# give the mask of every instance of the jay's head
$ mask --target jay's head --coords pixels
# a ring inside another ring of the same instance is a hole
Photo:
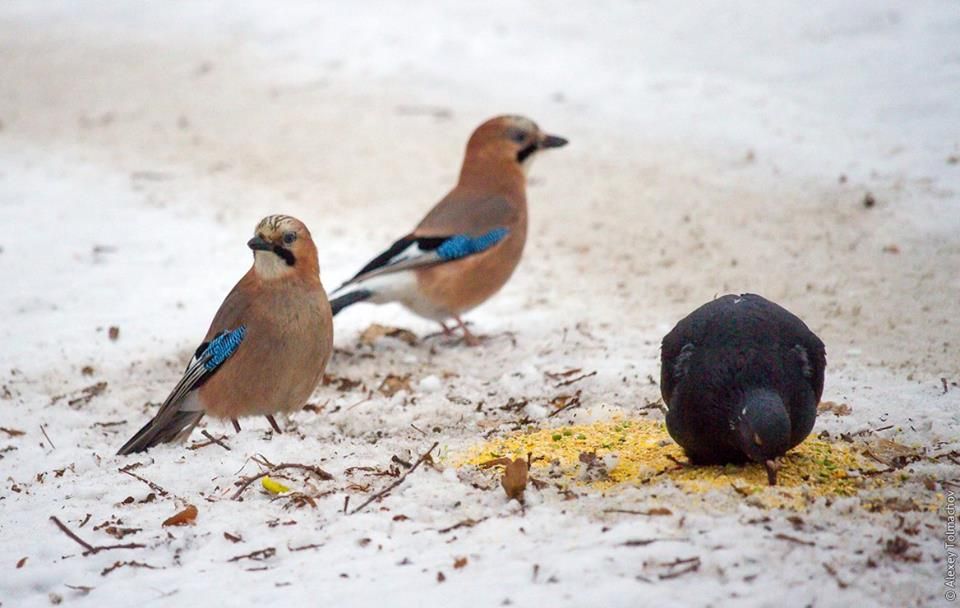
[[[317,251],[308,228],[298,219],[285,215],[271,215],[262,219],[256,227],[254,237],[247,244],[254,254],[254,268],[259,277],[263,279],[281,278],[294,273],[303,273],[316,275],[318,266]]]
[[[467,145],[467,157],[491,159],[502,163],[519,165],[526,172],[532,159],[537,153],[546,149],[562,147],[569,142],[564,138],[545,133],[531,120],[521,116],[505,115],[489,119],[477,128],[472,135]]]

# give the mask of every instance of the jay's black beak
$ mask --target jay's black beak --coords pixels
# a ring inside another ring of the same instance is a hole
[[[248,241],[247,246],[252,250],[273,251],[273,246],[261,237],[260,236],[256,236]]]
[[[557,148],[565,146],[568,142],[568,140],[562,137],[551,135],[545,135],[539,144],[539,148]]]

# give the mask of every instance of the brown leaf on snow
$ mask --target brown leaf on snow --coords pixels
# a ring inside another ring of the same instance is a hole
[[[551,372],[547,371],[543,374],[548,378],[552,380],[561,380],[565,379],[582,372],[582,368],[572,368],[564,371],[556,372]]]
[[[188,505],[187,507],[178,513],[166,519],[162,524],[164,527],[169,526],[180,526],[194,523],[198,515],[198,511],[196,507],[192,505]]]
[[[324,375],[322,382],[323,386],[332,386],[337,390],[341,392],[351,391],[358,387],[362,387],[362,381],[358,380],[354,380],[346,377],[341,377],[330,375]]]
[[[453,565],[454,569],[462,569],[467,565],[468,561],[468,557],[459,557],[455,559]]]
[[[225,539],[233,543],[238,543],[243,541],[242,536],[238,535],[234,535],[224,531],[223,535]]]
[[[108,336],[111,341],[115,341],[118,339],[120,331],[118,326],[110,326],[108,329]]]
[[[894,560],[906,562],[919,562],[922,557],[919,551],[915,552],[910,551],[919,545],[915,543],[908,541],[902,536],[896,536],[892,539],[887,539],[884,544],[883,552]]]
[[[528,464],[526,460],[519,458],[514,460],[509,464],[505,466],[503,475],[501,480],[501,484],[506,494],[509,499],[516,499],[519,503],[524,503],[524,494],[528,481]]]
[[[852,408],[846,403],[838,403],[830,401],[822,401],[819,405],[817,409],[818,414],[822,414],[830,412],[838,416],[844,416],[848,415],[852,412]]]
[[[411,392],[410,381],[410,374],[402,376],[398,376],[394,374],[389,374],[380,385],[377,390],[386,397],[391,397],[403,389],[408,392]]]
[[[104,528],[102,528],[104,532],[118,539],[123,539],[126,535],[135,534],[141,531],[141,528],[120,527],[111,525]]]
[[[523,505],[524,499],[524,494],[528,481],[529,460],[532,456],[528,454],[528,459],[519,458],[511,460],[510,458],[503,457],[480,463],[479,467],[484,469],[496,466],[504,466],[504,471],[501,478],[501,485],[509,499],[515,499]]]
[[[29,558],[25,557],[24,557],[19,560],[18,560],[16,564],[16,568],[19,569],[23,567]]]
[[[406,329],[396,327],[386,326],[374,323],[369,326],[360,336],[360,343],[366,345],[371,345],[377,341],[380,337],[388,337],[396,339],[406,343],[412,346],[416,344],[418,340],[417,336],[412,332]]]
[[[5,432],[8,436],[13,437],[25,435],[25,432],[20,430],[14,429],[12,428],[0,427],[0,431]]]
[[[866,455],[879,462],[893,468],[899,469],[920,458],[919,452],[915,449],[888,439],[877,439],[865,452]]]

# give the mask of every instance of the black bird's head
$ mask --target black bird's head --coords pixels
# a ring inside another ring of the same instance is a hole
[[[776,475],[773,461],[783,455],[790,448],[791,428],[790,420],[782,399],[776,392],[768,389],[753,389],[745,392],[738,408],[736,422],[736,427],[741,449],[750,460],[766,465],[772,486],[775,482]]]

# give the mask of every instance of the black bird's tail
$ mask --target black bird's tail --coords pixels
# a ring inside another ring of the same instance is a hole
[[[368,299],[374,294],[370,290],[364,289],[358,289],[344,294],[335,298],[330,301],[333,315],[337,315],[340,311],[349,306]]]
[[[117,455],[125,455],[142,452],[161,443],[173,442],[179,438],[188,436],[205,413],[201,411],[177,411],[167,422],[159,421],[160,415],[151,420],[120,448]]]

